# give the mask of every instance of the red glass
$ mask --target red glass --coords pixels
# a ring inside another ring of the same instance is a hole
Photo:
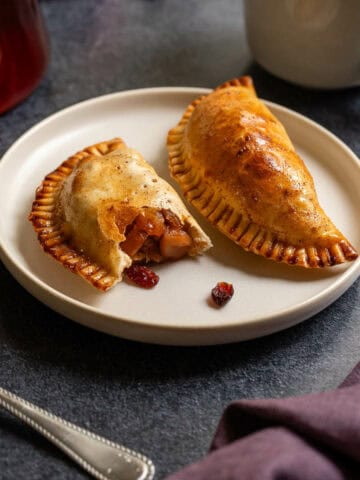
[[[40,81],[48,62],[48,43],[40,8],[37,0],[0,0],[0,113],[4,112],[28,96]]]

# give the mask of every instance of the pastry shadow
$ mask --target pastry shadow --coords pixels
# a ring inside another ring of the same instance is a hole
[[[183,202],[184,201],[183,197],[179,188],[178,187],[176,182],[172,178],[170,174],[168,163],[168,154],[167,149],[165,143],[164,145],[160,145],[152,162],[151,163],[154,168],[159,176],[170,184],[176,191],[179,195]],[[169,130],[172,128],[170,125]]]
[[[214,228],[210,226],[207,229],[214,246],[209,253],[212,257],[214,261],[233,268],[237,268],[248,275],[258,277],[280,279],[296,282],[304,282],[320,280],[333,277],[339,275],[346,268],[346,264],[334,267],[321,269],[310,269],[279,263],[273,261],[244,250]]]

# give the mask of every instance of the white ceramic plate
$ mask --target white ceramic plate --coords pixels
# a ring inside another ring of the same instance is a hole
[[[356,280],[360,270],[360,261],[324,270],[307,270],[275,263],[245,252],[215,230],[192,211],[214,243],[214,248],[200,259],[184,259],[174,264],[165,264],[155,268],[161,280],[154,290],[143,290],[122,282],[106,294],[100,293],[42,252],[27,217],[36,188],[44,176],[70,155],[85,146],[119,135],[131,146],[139,150],[161,175],[172,183],[168,174],[165,141],[167,131],[176,124],[187,104],[208,90],[193,88],[155,88],[117,93],[93,99],[66,109],[46,119],[23,135],[7,152],[0,163],[0,201],[2,208],[0,219],[0,250],[2,260],[13,275],[30,293],[61,314],[90,327],[129,339],[173,345],[201,345],[231,342],[253,338],[283,329],[310,317],[338,298]],[[352,242],[360,250],[360,221],[358,211],[360,203],[360,168],[358,159],[341,141],[323,128],[302,116],[280,106],[266,102],[270,108],[285,125],[289,134],[308,166],[315,180],[320,202],[336,224]],[[212,308],[208,302],[210,290],[217,282],[222,280],[233,283],[235,291],[233,299],[222,309]]]

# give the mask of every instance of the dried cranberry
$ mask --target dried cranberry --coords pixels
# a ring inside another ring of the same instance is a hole
[[[125,272],[129,280],[141,287],[147,289],[152,288],[156,286],[159,280],[159,276],[154,273],[151,269],[145,266],[136,264],[132,264],[130,267],[125,270]]]
[[[234,293],[233,285],[225,282],[218,282],[216,286],[212,289],[211,294],[213,301],[217,304],[215,305],[221,306],[225,305],[232,297]]]

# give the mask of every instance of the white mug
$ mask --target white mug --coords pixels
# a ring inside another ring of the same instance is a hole
[[[245,0],[245,11],[248,41],[255,60],[267,70],[277,76],[299,85],[318,88],[340,88],[360,85],[360,0]]]

